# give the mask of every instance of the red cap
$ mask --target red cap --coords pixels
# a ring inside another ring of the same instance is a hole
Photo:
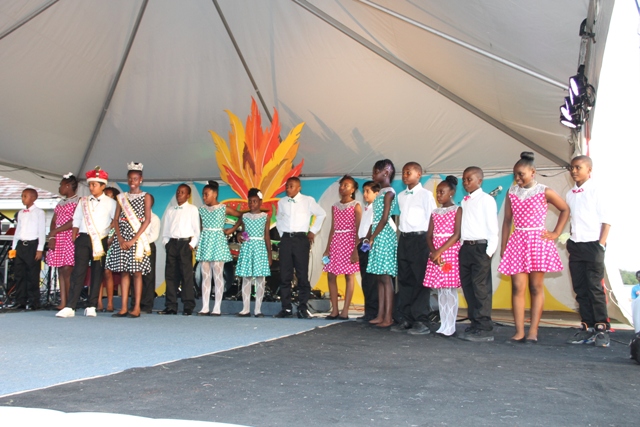
[[[87,171],[86,174],[87,182],[93,182],[91,181],[104,183],[106,185],[108,182],[108,173],[100,168],[100,166],[95,166],[97,167],[93,170]]]

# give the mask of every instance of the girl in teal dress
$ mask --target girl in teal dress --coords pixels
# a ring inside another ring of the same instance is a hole
[[[264,294],[266,277],[271,273],[270,267],[272,262],[271,243],[269,235],[270,223],[267,213],[261,211],[262,193],[256,188],[251,188],[248,193],[248,204],[250,212],[245,214],[231,230],[235,231],[239,226],[244,226],[244,232],[239,236],[239,240],[242,244],[236,269],[236,275],[243,278],[242,286],[243,310],[236,316],[243,317],[250,317],[251,282],[255,280],[256,290],[254,313],[255,317],[265,317],[261,312],[261,305]]]
[[[391,212],[395,207],[397,203],[395,192],[390,186],[395,174],[395,168],[391,160],[385,159],[375,163],[372,175],[373,181],[379,184],[381,189],[373,204],[373,219],[368,238],[371,248],[367,269],[367,273],[375,275],[378,286],[379,306],[378,315],[373,319],[369,323],[381,328],[390,327],[393,323],[392,315],[394,291],[392,277],[397,275],[397,241],[396,228],[390,217]]]
[[[217,202],[219,184],[214,181],[209,181],[203,189],[203,200],[205,205],[199,208],[201,220],[201,234],[196,253],[196,260],[201,263],[202,278],[202,295],[203,305],[198,315],[209,315],[209,304],[211,293],[211,283],[212,271],[215,287],[215,302],[211,315],[220,317],[220,310],[224,289],[224,281],[223,274],[224,264],[232,260],[226,236],[231,233],[231,229],[224,230],[226,215],[239,216],[239,213],[228,206]]]

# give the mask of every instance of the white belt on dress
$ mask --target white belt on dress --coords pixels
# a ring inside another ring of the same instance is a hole
[[[224,229],[220,228],[204,228],[201,230],[206,231],[221,231]]]
[[[448,234],[433,234],[434,237],[450,237],[454,234],[450,233]]]
[[[515,230],[528,231],[543,230],[546,228],[544,227],[539,227],[527,228],[515,227]]]
[[[264,240],[264,236],[262,237],[255,237],[251,236],[250,235],[249,240]]]
[[[334,233],[344,233],[355,232],[355,230],[334,230]]]

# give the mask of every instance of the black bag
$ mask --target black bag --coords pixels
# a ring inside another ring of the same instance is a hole
[[[639,365],[640,363],[640,335],[636,335],[629,344],[630,348],[631,359],[635,360]]]

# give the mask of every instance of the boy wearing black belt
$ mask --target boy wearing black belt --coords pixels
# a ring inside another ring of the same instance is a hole
[[[8,308],[22,310],[35,310],[39,308],[40,301],[39,288],[40,267],[45,240],[45,215],[43,210],[34,205],[38,195],[34,188],[26,188],[22,193],[22,202],[26,208],[20,211],[17,217],[17,224],[9,257],[14,259],[14,272],[16,283],[16,298],[14,304]]]
[[[398,194],[398,205],[400,210],[398,250],[397,254],[398,272],[398,286],[396,319],[399,323],[390,329],[398,333],[406,330],[411,335],[425,335],[430,333],[428,316],[430,311],[430,288],[424,287],[423,284],[429,253],[426,236],[432,211],[436,207],[433,193],[421,185],[422,168],[417,162],[410,162],[404,165],[402,172],[403,183],[408,186]]]
[[[464,197],[461,206],[463,210],[461,229],[461,236],[462,244],[459,254],[460,276],[462,289],[468,306],[468,317],[472,324],[460,336],[462,340],[477,342],[494,341],[493,326],[491,316],[492,298],[491,258],[497,248],[498,242],[498,230],[497,206],[493,197],[484,192],[481,187],[483,179],[483,170],[474,166],[466,168],[463,175],[463,185],[468,195]]]
[[[296,272],[298,291],[298,306],[297,317],[302,318],[311,318],[307,305],[310,292],[310,285],[308,275],[309,253],[316,234],[320,229],[326,216],[326,212],[317,203],[312,197],[300,194],[301,184],[298,177],[290,177],[286,183],[286,197],[281,198],[278,203],[276,219],[276,225],[281,238],[279,249],[280,272],[282,281],[280,291],[282,310],[273,317],[280,318],[292,317],[291,290],[291,284],[294,267]],[[312,227],[310,224],[312,216],[316,216]]]
[[[183,304],[183,315],[188,316],[192,315],[195,307],[195,287],[193,268],[193,258],[192,254],[198,244],[200,233],[200,219],[198,208],[188,202],[192,189],[186,184],[180,184],[176,191],[177,206],[168,209],[165,218],[163,233],[163,242],[166,252],[165,277],[166,284],[165,309],[157,313],[161,315],[176,315],[178,307],[177,298],[178,288],[181,284],[181,297]]]

